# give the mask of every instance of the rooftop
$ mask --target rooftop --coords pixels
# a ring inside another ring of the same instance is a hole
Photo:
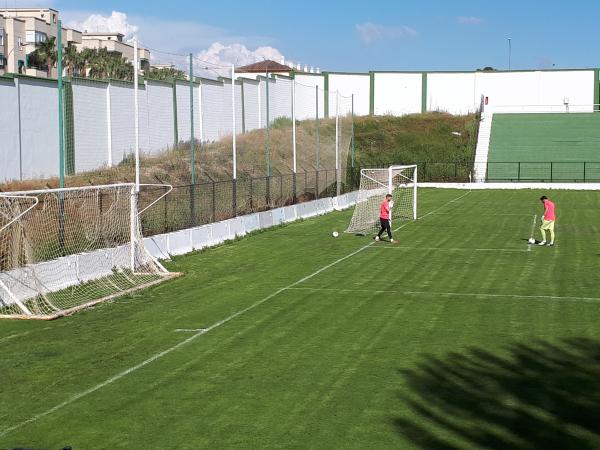
[[[265,60],[258,62],[240,67],[236,69],[236,72],[241,73],[253,73],[276,72],[291,72],[294,70],[290,67],[271,60]]]

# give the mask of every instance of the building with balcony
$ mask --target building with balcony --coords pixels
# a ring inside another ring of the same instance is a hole
[[[0,8],[0,75],[7,73],[24,74],[41,77],[57,77],[55,64],[49,65],[44,62],[29,57],[36,49],[50,38],[56,38],[59,18],[59,11],[49,8]],[[133,62],[134,49],[132,45],[123,41],[124,35],[120,33],[90,33],[62,27],[62,41],[63,49],[74,44],[79,52],[85,48],[105,48],[110,52],[119,54],[129,62]],[[141,70],[148,70],[150,61],[150,50],[139,47],[138,54]]]
[[[77,45],[78,49],[91,48],[96,49],[105,48],[112,53],[118,53],[128,62],[133,62],[134,58],[134,49],[133,45],[123,41],[124,35],[120,33],[102,32],[87,32],[83,31],[81,43]],[[150,50],[143,48],[138,48],[138,56],[140,64],[140,69],[145,70],[149,68],[150,58]]]
[[[5,8],[0,10],[0,55],[0,73],[15,73],[46,77],[56,76],[56,67],[50,67],[45,64],[34,63],[29,61],[29,55],[50,38],[57,38],[58,11],[50,8]],[[81,40],[81,35],[79,31],[62,28],[62,43],[64,48],[70,44],[78,44]]]

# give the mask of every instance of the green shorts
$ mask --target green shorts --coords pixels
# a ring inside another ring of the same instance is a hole
[[[543,230],[554,230],[554,226],[555,222],[554,220],[543,220],[543,222],[541,228]]]

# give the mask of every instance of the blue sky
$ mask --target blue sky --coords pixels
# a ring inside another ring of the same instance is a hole
[[[115,11],[126,14],[126,24],[137,27],[136,35],[149,46],[175,52],[203,52],[215,41],[225,45],[242,44],[252,53],[259,46],[272,47],[289,59],[333,71],[403,70],[471,70],[487,66],[504,69],[508,66],[508,37],[512,38],[512,69],[591,67],[600,65],[596,42],[598,19],[600,15],[600,0],[571,1],[489,0],[423,1],[313,1],[254,1],[122,0],[109,2],[97,0],[50,0],[46,4],[59,10],[66,23],[82,24],[91,13],[108,17]],[[233,49],[228,55],[222,52],[215,57],[225,60],[238,50]],[[4,0],[10,5],[16,1],[21,6],[31,6],[23,0]]]

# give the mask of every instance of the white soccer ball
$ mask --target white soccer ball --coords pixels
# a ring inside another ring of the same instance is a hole
[[[333,237],[336,238],[340,235],[339,234],[337,231],[333,231],[332,234]]]
[[[528,240],[529,245],[530,244],[534,244],[535,243],[535,239],[531,238]]]

